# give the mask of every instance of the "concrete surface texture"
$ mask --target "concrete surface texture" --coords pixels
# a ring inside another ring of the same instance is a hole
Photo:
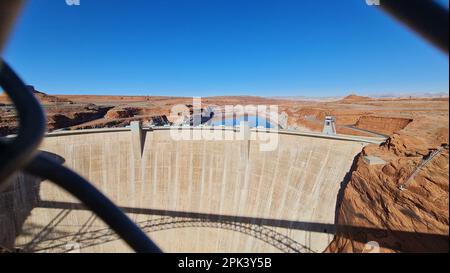
[[[386,164],[386,161],[376,156],[370,155],[366,155],[365,157],[364,155],[364,160],[370,165],[382,165]]]
[[[80,134],[59,134],[45,138],[40,149],[59,155],[66,165],[79,172],[121,207],[165,252],[319,252],[324,250],[334,236],[329,224],[334,224],[337,197],[341,184],[350,168],[355,157],[365,144],[363,142],[285,134],[279,134],[278,148],[273,151],[259,151],[259,140],[233,140],[213,141],[199,140],[173,141],[168,130],[143,131],[140,139],[131,131],[122,130]],[[16,246],[23,251],[42,252],[129,252],[129,247],[122,241],[100,220],[66,192],[46,180],[36,184],[39,194],[39,200],[30,211],[16,240]]]

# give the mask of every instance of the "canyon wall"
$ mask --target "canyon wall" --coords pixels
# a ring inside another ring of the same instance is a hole
[[[364,148],[353,169],[337,214],[338,233],[333,241],[326,250],[330,252],[362,252],[367,251],[367,243],[373,241],[380,245],[380,252],[449,252],[449,162],[448,139],[448,116],[443,116],[439,118],[429,118],[423,117],[416,119],[404,129],[393,135],[382,145],[369,145]],[[387,162],[384,164],[371,165],[363,159],[365,155],[377,156]],[[362,227],[367,229],[363,232],[352,232],[348,230],[347,226]],[[421,165],[438,148],[439,154],[427,161],[425,165],[418,169]],[[408,180],[416,170],[417,175]]]
[[[361,116],[357,121],[355,125],[359,128],[380,133],[386,135],[390,135],[406,127],[412,120],[408,118],[386,117],[374,116]]]

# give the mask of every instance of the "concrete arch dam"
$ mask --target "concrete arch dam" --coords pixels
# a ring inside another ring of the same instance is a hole
[[[111,130],[91,130],[48,134],[41,146],[41,150],[56,154],[70,167],[88,179],[127,213],[165,252],[319,252],[324,250],[333,237],[333,232],[325,228],[334,224],[336,200],[341,184],[355,157],[366,143],[362,140],[297,133],[279,132],[278,147],[272,151],[259,151],[259,140],[190,140],[176,141],[171,138],[169,130],[144,130],[139,133],[129,129]],[[21,223],[11,235],[20,251],[43,252],[126,252],[131,250],[104,223],[69,194],[48,181],[40,181],[20,174],[11,193],[16,196],[14,211],[23,210],[23,202],[32,203],[22,220],[13,220]],[[24,184],[33,179],[33,190],[24,190]]]

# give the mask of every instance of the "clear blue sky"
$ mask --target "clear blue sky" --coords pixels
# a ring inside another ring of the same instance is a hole
[[[255,1],[245,0],[81,0],[80,6],[67,6],[64,0],[35,0],[28,3],[19,19],[5,51],[5,58],[17,70],[27,83],[34,85],[39,90],[52,94],[95,94],[204,96],[213,95],[310,96],[337,96],[355,92],[362,94],[418,92],[448,92],[449,80],[449,58],[374,7],[367,6],[364,0]]]

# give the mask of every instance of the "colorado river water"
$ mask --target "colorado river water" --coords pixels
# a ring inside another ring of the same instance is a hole
[[[265,128],[275,128],[275,125],[273,124],[267,119],[263,117],[259,116],[240,116],[236,117],[226,117],[222,119],[218,117],[213,118],[206,123],[207,125],[212,126],[218,126],[222,125],[227,126],[234,126],[239,125],[241,121],[247,120],[249,124],[249,127],[257,127],[261,126]]]

